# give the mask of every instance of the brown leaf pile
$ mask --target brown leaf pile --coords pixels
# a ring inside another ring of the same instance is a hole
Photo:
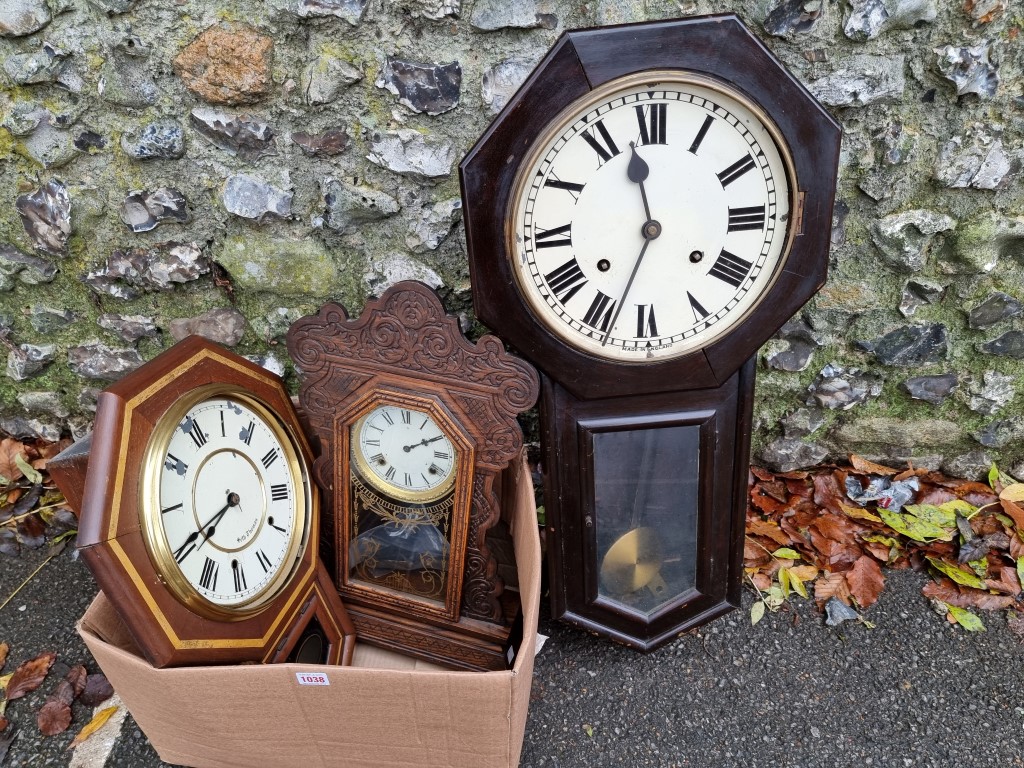
[[[113,690],[102,674],[89,674],[84,666],[79,665],[69,669],[47,697],[36,715],[37,725],[41,733],[46,736],[54,736],[67,730],[73,719],[72,706],[76,699],[85,706],[94,707],[113,695]],[[56,652],[45,652],[20,664],[13,673],[0,679],[0,733],[7,732],[3,738],[12,736],[13,731],[7,731],[11,723],[6,717],[7,705],[36,691],[43,685],[56,659]],[[84,728],[73,743],[77,744],[97,730],[110,716],[111,712],[105,710]],[[0,643],[0,671],[3,667],[9,648],[8,643]]]
[[[23,546],[32,549],[40,547],[48,540],[52,541],[78,528],[74,513],[65,505],[63,497],[45,474],[47,462],[69,444],[65,441],[54,443],[41,440],[23,441],[0,434],[0,554],[17,556]]]
[[[744,554],[744,566],[752,583],[766,595],[776,579],[788,598],[794,570],[800,569],[799,582],[814,582],[814,597],[820,609],[831,597],[864,610],[875,602],[885,585],[883,567],[927,571],[933,578],[923,588],[924,595],[953,607],[1024,612],[1021,583],[1024,566],[1024,487],[993,469],[990,485],[953,479],[936,472],[885,467],[853,456],[848,466],[822,466],[809,471],[774,473],[756,467],[751,470]],[[916,476],[919,488],[901,512],[887,509],[885,500],[860,504],[847,494],[847,478],[855,478],[858,488],[867,488],[872,481],[896,483]]]

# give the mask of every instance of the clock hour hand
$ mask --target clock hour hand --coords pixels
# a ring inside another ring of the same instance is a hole
[[[630,142],[631,156],[627,168],[627,175],[630,181],[639,185],[643,203],[646,220],[650,221],[652,218],[645,189],[644,182],[648,177],[650,170],[648,165],[638,153],[634,142]]]
[[[241,502],[238,493],[228,492],[227,503],[222,509],[218,511],[210,521],[199,530],[205,539],[199,544],[199,548],[214,535],[217,525],[229,508],[236,506]]]

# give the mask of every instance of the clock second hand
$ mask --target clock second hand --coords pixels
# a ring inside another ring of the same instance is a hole
[[[630,148],[632,153],[627,169],[627,175],[630,181],[638,184],[641,193],[646,219],[641,231],[644,243],[636,260],[628,280],[605,331],[602,341],[602,347],[606,345],[636,276],[650,242],[661,234],[661,225],[651,217],[644,182],[649,174],[649,166],[637,153],[634,142],[630,142]]]

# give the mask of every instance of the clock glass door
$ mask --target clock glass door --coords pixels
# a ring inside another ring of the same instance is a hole
[[[350,534],[348,552],[348,581],[385,590],[443,609],[449,592],[455,531],[453,511],[455,506],[454,482],[457,474],[458,450],[430,413],[400,405],[385,404],[374,408],[357,421],[351,431]]]
[[[592,433],[594,485],[594,524],[596,528],[597,562],[599,566],[597,595],[599,601],[649,616],[695,588],[698,508],[698,465],[700,426],[685,425]]]

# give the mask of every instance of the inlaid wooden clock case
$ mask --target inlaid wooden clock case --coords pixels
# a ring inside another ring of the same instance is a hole
[[[301,374],[300,404],[319,447],[313,473],[324,492],[325,537],[322,548],[333,553],[334,578],[362,640],[454,668],[478,670],[506,668],[504,649],[516,609],[515,596],[505,591],[486,537],[500,517],[500,475],[522,450],[522,433],[515,416],[535,403],[540,385],[532,367],[507,353],[499,339],[488,335],[471,344],[461,332],[457,319],[446,314],[435,292],[420,283],[403,281],[368,303],[358,318],[350,318],[344,308],[330,302],[315,315],[294,322],[288,336],[288,349]],[[460,450],[461,459],[454,485],[455,535],[452,542],[451,583],[442,608],[431,609],[403,595],[357,583],[348,577],[350,479],[350,433],[358,419],[380,403],[401,404],[433,416]]]
[[[311,482],[305,490],[309,517],[296,560],[280,590],[254,611],[216,617],[192,609],[170,591],[166,575],[156,566],[143,535],[147,502],[141,490],[146,481],[144,455],[161,417],[181,401],[211,388],[250,396],[278,418],[282,431],[307,467],[313,458],[284,385],[276,375],[196,335],[181,342],[111,386],[100,395],[95,428],[90,442],[81,503],[78,545],[85,560],[143,652],[155,667],[200,664],[285,661],[302,631],[312,619],[318,621],[326,641],[323,662],[348,664],[354,647],[354,630],[324,569],[320,566],[315,542],[318,534],[317,490]],[[55,479],[69,486],[81,485],[81,450],[68,461],[58,461]]]
[[[567,32],[563,35],[459,165],[475,310],[479,318],[543,371],[541,418],[552,610],[554,615],[648,651],[682,631],[738,605],[756,351],[825,283],[840,140],[839,125],[734,14],[719,15]],[[668,359],[626,363],[590,354],[553,333],[539,321],[516,286],[510,216],[514,206],[517,177],[555,116],[568,106],[617,80],[666,71],[718,82],[751,103],[772,122],[791,162],[789,231],[781,266],[759,301],[723,334],[693,352]],[[678,425],[699,426],[700,467],[696,587],[653,615],[638,614],[599,599],[594,514],[593,446],[597,435],[632,429],[654,430]]]

